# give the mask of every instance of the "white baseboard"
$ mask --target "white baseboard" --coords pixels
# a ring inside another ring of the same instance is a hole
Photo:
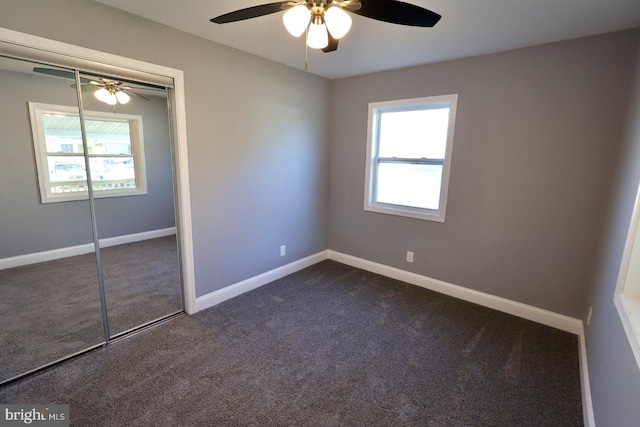
[[[327,251],[322,251],[315,254],[274,269],[221,289],[196,298],[196,311],[207,309],[223,302],[276,280],[327,259]]]
[[[104,248],[114,246],[146,240],[174,235],[176,234],[176,227],[171,227],[169,228],[161,229],[144,232],[101,239],[100,240],[100,248]]]
[[[236,296],[319,262],[328,259],[415,285],[499,311],[578,335],[584,332],[581,320],[532,306],[428,277],[331,250],[327,250],[253,277],[197,298],[196,302],[197,310],[206,309]]]
[[[81,245],[22,255],[0,259],[0,270],[43,262],[80,255],[88,253],[94,252],[94,243],[88,243]],[[129,243],[167,236],[176,234],[176,227],[156,230],[102,239],[100,239],[100,247],[104,248]]]
[[[582,324],[580,333],[578,334],[579,342],[579,352],[580,374],[581,379],[582,401],[584,423],[585,427],[596,427],[591,394],[587,357],[587,352],[584,328],[584,324]]]
[[[463,300],[529,320],[578,335],[581,329],[582,322],[577,319],[504,298],[456,285],[410,272],[330,250],[328,254],[329,259],[398,280],[428,289]]]
[[[285,276],[322,261],[328,259],[428,289],[440,293],[529,320],[577,335],[579,340],[579,356],[584,423],[586,427],[595,427],[595,422],[591,397],[583,322],[581,320],[471,289],[356,257],[331,250],[327,250],[294,262],[205,295],[196,299],[196,307],[197,311],[211,307],[241,294],[257,288]]]
[[[581,320],[510,300],[424,276],[338,252],[328,249],[328,258],[335,261],[428,289],[463,300],[529,320],[577,335],[579,340],[579,356],[584,423],[586,427],[595,427],[595,422],[591,397],[583,322]]]

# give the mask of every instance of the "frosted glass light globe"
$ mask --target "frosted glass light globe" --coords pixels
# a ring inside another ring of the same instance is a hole
[[[346,35],[350,29],[352,24],[352,18],[341,8],[337,6],[330,6],[326,11],[324,17],[326,25],[333,38],[339,39]]]
[[[310,48],[317,49],[321,49],[327,47],[329,42],[328,37],[328,33],[325,24],[320,21],[320,24],[312,23],[309,28],[307,39],[307,44]]]
[[[107,102],[107,101],[111,96],[110,92],[106,89],[105,88],[101,88],[94,92],[94,94],[95,98],[102,102]]]
[[[288,32],[295,37],[300,37],[305,32],[310,20],[311,14],[308,8],[303,5],[298,5],[286,11],[283,16],[283,22]]]
[[[115,94],[116,97],[118,102],[121,104],[125,104],[129,102],[131,98],[130,97],[128,94],[122,91],[117,91]]]

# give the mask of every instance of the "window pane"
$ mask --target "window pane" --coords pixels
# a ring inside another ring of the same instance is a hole
[[[87,183],[85,166],[83,157],[79,156],[48,156],[47,159],[51,194],[68,193],[87,192]]]
[[[378,169],[376,202],[437,210],[439,205],[443,165],[422,165],[398,163],[380,163]]]
[[[82,137],[79,117],[62,113],[43,113],[43,121],[46,147],[47,153],[83,153]]]
[[[62,157],[54,156],[48,156],[48,162],[50,182],[86,181],[86,172],[84,162],[84,158],[81,156],[66,156]]]
[[[379,155],[381,157],[445,159],[449,112],[449,107],[441,109],[431,109],[394,112],[384,112],[380,114]]]
[[[116,121],[94,120],[85,120],[87,139],[89,154],[132,154],[130,134],[130,127],[128,122]]]
[[[85,120],[89,152],[91,154],[132,154],[129,122],[125,121],[91,120]],[[47,113],[43,115],[47,153],[83,153],[82,138],[79,116],[66,114]]]
[[[115,158],[103,157],[91,157],[90,160],[93,187],[94,191],[98,191],[124,189],[136,189],[136,184],[134,162],[133,157],[119,157]]]

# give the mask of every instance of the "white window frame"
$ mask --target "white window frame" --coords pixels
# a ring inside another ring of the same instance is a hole
[[[614,296],[614,303],[620,317],[639,369],[640,369],[640,186],[639,184],[633,211],[630,223]]]
[[[364,210],[374,212],[401,216],[444,223],[445,221],[451,159],[458,94],[445,95],[369,103],[368,114],[368,126],[366,160],[366,172],[364,194]],[[388,112],[396,112],[444,108],[449,108],[449,117],[445,155],[444,161],[433,159],[383,159],[383,161],[392,161],[397,163],[428,164],[438,163],[443,165],[439,209],[435,210],[416,207],[383,203],[375,201],[377,178],[377,165],[382,158],[378,157],[379,145],[379,136],[380,114]]]
[[[48,164],[48,156],[55,155],[71,155],[64,153],[58,153],[54,154],[47,151],[43,114],[58,114],[79,116],[79,107],[29,102],[29,111],[31,120],[32,134],[41,201],[43,203],[53,203],[88,199],[88,191],[78,191],[63,193],[52,193]],[[131,155],[126,157],[133,157],[136,184],[136,188],[116,189],[106,189],[93,192],[95,198],[100,198],[130,196],[147,194],[147,188],[144,152],[143,125],[142,116],[135,115],[84,110],[85,120],[95,119],[122,122],[128,122],[130,126],[131,148]],[[118,157],[118,155],[94,155],[87,153],[89,158],[104,157]],[[75,153],[71,156],[79,157],[85,155],[81,153]]]

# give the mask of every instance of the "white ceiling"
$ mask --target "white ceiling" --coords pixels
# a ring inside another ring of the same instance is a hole
[[[341,40],[337,51],[329,54],[309,49],[309,72],[331,79],[499,51],[626,29],[640,26],[640,0],[404,0],[443,15],[441,21],[433,28],[408,27],[381,22],[355,15],[350,33]],[[282,24],[282,12],[239,22],[219,25],[209,22],[210,18],[243,8],[277,1],[266,0],[95,0],[102,3],[201,37],[301,69],[305,67],[305,46],[303,38],[296,39],[288,34]]]

